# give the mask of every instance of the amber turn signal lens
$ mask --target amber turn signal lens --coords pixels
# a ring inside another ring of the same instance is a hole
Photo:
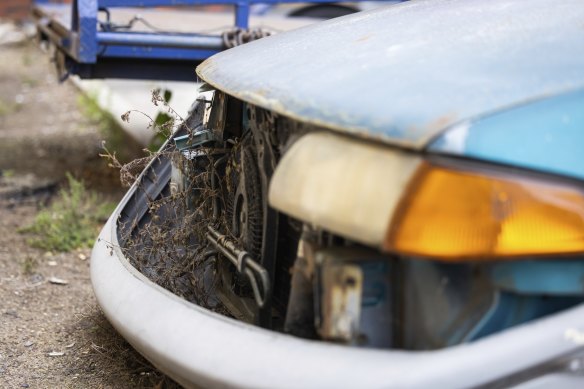
[[[584,253],[584,191],[582,187],[545,181],[540,179],[490,173],[454,170],[424,162],[413,179],[392,220],[384,246],[388,251],[435,258],[447,261],[515,258],[519,256],[579,254]]]

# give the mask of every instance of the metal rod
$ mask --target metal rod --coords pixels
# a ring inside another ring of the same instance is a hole
[[[300,3],[307,2],[304,0],[99,0],[98,3],[100,7],[122,7],[126,8],[133,7],[154,7],[163,6],[168,7],[172,6],[195,5],[208,5],[245,3],[250,4],[269,4],[292,3]],[[331,0],[311,0],[310,3],[331,3]],[[354,0],[357,1],[367,1],[365,0]]]
[[[213,164],[213,168],[211,172],[211,189],[214,193],[212,198],[213,208],[213,214],[212,216],[213,220],[217,220],[219,217],[219,199],[216,193],[217,187],[217,181],[216,172],[220,164],[226,162],[228,155],[225,155],[221,157]]]
[[[250,3],[246,1],[240,1],[235,4],[235,24],[238,28],[247,29],[249,28],[249,17]]]
[[[161,34],[126,32],[97,32],[97,43],[104,44],[130,46],[150,46],[169,47],[219,50],[223,49],[223,41],[221,36],[215,36],[187,34],[182,35],[174,34]]]
[[[250,282],[254,295],[255,301],[260,308],[264,307],[269,298],[271,290],[270,283],[267,270],[255,261],[246,251],[238,249],[235,245],[235,243],[209,225],[207,236],[208,241],[235,266],[240,274],[246,275]],[[260,290],[258,283],[258,278],[262,286],[262,290]]]

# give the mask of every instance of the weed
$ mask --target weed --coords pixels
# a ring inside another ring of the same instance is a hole
[[[157,131],[147,147],[148,151],[154,152],[160,149],[160,148],[168,138],[169,135],[164,133],[163,131]],[[173,117],[168,114],[164,112],[159,112],[154,119],[154,121],[156,128],[163,128],[174,125]]]
[[[12,105],[8,103],[7,103],[1,99],[0,100],[0,117],[5,116],[13,112],[15,107]]]
[[[22,81],[23,85],[25,85],[31,88],[33,88],[39,85],[39,81],[36,79],[27,75],[23,75],[22,77]]]
[[[68,187],[60,190],[57,199],[47,208],[40,211],[31,225],[21,230],[21,232],[30,233],[34,235],[29,241],[32,246],[48,250],[61,251],[65,252],[81,247],[91,247],[97,235],[98,229],[113,210],[115,204],[107,202],[102,202],[95,192],[87,190],[82,182],[78,181],[67,173]]]
[[[24,260],[22,264],[22,270],[23,274],[28,275],[32,274],[36,268],[38,264],[37,260],[33,257],[29,256],[27,256]]]
[[[29,50],[28,50],[24,52],[22,56],[22,65],[25,65],[23,66],[28,67],[32,65],[33,61]]]
[[[159,88],[152,90],[152,103],[156,106],[164,109],[159,111],[154,118],[141,111],[135,110],[128,111],[121,116],[122,121],[129,123],[131,113],[139,113],[150,121],[148,128],[154,131],[153,137],[147,147],[147,151],[154,153],[159,149],[184,120],[169,104],[172,97],[172,91],[166,89],[162,92]]]
[[[99,132],[107,141],[108,145],[114,150],[121,161],[126,162],[133,160],[138,152],[140,148],[123,130],[117,120],[109,113],[101,109],[94,97],[82,94],[78,98],[77,103],[80,110],[87,119],[92,123],[97,126]]]
[[[84,94],[80,94],[77,99],[77,103],[79,108],[87,119],[93,123],[99,124],[100,128],[108,125],[109,118],[107,114],[101,109],[97,103],[95,98]]]

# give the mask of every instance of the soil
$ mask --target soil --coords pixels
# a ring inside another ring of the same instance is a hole
[[[94,297],[89,276],[89,248],[67,253],[44,252],[29,246],[26,237],[17,231],[29,224],[40,209],[49,202],[69,170],[96,188],[107,189],[109,197],[121,195],[116,174],[108,170],[98,156],[103,135],[96,124],[86,119],[78,104],[79,91],[70,83],[58,84],[47,54],[40,51],[34,42],[25,42],[19,45],[2,46],[0,58],[0,388],[117,388],[142,387],[173,388],[177,385],[157,371],[122,339],[109,324],[101,312]]]

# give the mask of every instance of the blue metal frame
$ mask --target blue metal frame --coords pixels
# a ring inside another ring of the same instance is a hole
[[[49,4],[50,0],[34,0],[38,6],[35,11],[38,29],[44,37],[56,45],[64,57],[68,73],[85,74],[92,74],[91,68],[97,66],[101,59],[112,60],[124,58],[164,61],[169,61],[168,79],[173,79],[172,62],[201,61],[225,49],[221,35],[206,35],[194,33],[142,33],[123,31],[105,31],[99,27],[98,16],[100,10],[122,7],[167,7],[201,5],[232,5],[234,9],[234,28],[247,29],[249,25],[250,5],[257,4],[299,3],[306,1],[298,0],[73,0],[71,8],[71,20],[70,27],[60,26],[58,21],[52,17],[51,7],[69,7]],[[310,0],[310,3],[332,4],[332,0]]]
[[[292,3],[303,3],[308,2],[301,0],[99,0],[99,7],[109,8],[120,7],[147,7],[197,5],[233,5],[235,8],[235,26],[244,29],[249,27],[249,18],[250,6],[253,4],[269,4]],[[309,3],[333,3],[336,1],[326,0],[310,0]],[[357,1],[367,1],[365,0],[354,0]]]

